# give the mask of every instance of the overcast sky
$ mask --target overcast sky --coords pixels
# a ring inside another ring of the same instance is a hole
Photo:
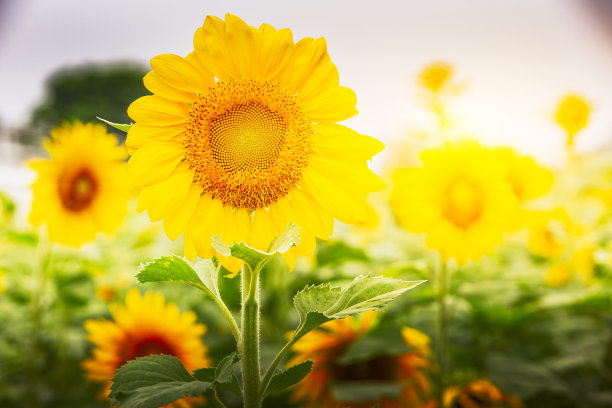
[[[149,59],[163,52],[185,55],[192,50],[192,35],[208,13],[222,17],[227,11],[238,15],[252,26],[267,22],[278,28],[291,27],[295,40],[306,36],[327,38],[329,53],[340,70],[341,84],[351,87],[357,94],[360,114],[345,123],[362,133],[373,135],[387,142],[402,137],[407,130],[427,128],[431,123],[419,105],[416,97],[415,74],[431,60],[444,60],[454,64],[460,77],[468,80],[469,88],[455,103],[455,116],[465,130],[490,143],[509,144],[552,163],[559,157],[563,143],[562,135],[549,118],[561,95],[574,90],[592,99],[596,109],[591,124],[577,142],[582,149],[591,149],[603,144],[612,144],[612,43],[609,33],[582,0],[524,0],[502,1],[478,0],[380,1],[332,0],[287,1],[117,0],[95,1],[71,0],[0,0],[0,80],[0,124],[15,127],[27,120],[29,111],[42,96],[46,75],[63,66],[92,62],[127,60],[148,64]]]

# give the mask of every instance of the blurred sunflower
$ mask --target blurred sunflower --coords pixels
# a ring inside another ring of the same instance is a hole
[[[76,123],[70,124],[66,123],[52,130],[50,139],[43,144],[51,159],[37,159],[29,161],[28,165],[37,172],[38,177],[32,186],[33,190],[33,201],[29,220],[35,225],[46,224],[50,240],[68,245],[78,246],[85,242],[93,240],[98,232],[111,233],[120,225],[127,211],[127,200],[130,194],[131,186],[128,181],[124,160],[127,156],[124,147],[118,146],[115,136],[106,132],[105,125]]]
[[[114,321],[103,319],[85,321],[85,327],[88,333],[87,339],[94,345],[93,357],[83,363],[87,379],[91,381],[104,383],[106,387],[102,393],[105,398],[108,394],[111,379],[119,368],[125,363],[138,357],[159,354],[171,355],[180,359],[189,372],[208,366],[207,349],[201,339],[206,330],[204,325],[196,323],[196,314],[190,311],[181,314],[174,303],[166,303],[162,294],[154,294],[148,291],[142,298],[138,290],[132,289],[126,296],[125,306],[116,304],[108,306]],[[168,406],[185,408],[190,407],[192,402],[200,399],[187,398],[179,400]]]
[[[342,365],[339,361],[349,347],[368,331],[375,316],[375,312],[366,312],[357,323],[352,317],[326,323],[318,329],[310,332],[295,343],[293,349],[297,354],[289,364],[293,365],[308,360],[314,360],[313,370],[294,389],[292,399],[301,402],[304,406],[321,408],[344,407],[363,408],[372,406],[372,402],[366,403],[345,402],[335,400],[333,392],[334,385],[353,382],[374,381],[403,384],[401,399],[384,399],[380,404],[380,408],[391,408],[408,406],[417,408],[429,406],[430,384],[426,374],[429,367],[429,338],[420,331],[410,328],[403,328],[402,333],[405,342],[413,348],[410,352],[396,356],[380,356],[364,361]]]
[[[481,145],[474,141],[463,141],[456,143],[447,143],[443,146],[425,151],[420,155],[424,167],[398,170],[395,175],[395,182],[391,197],[391,204],[400,225],[409,231],[417,233],[427,233],[426,245],[440,252],[444,258],[455,258],[460,266],[470,259],[477,260],[496,245],[503,242],[503,233],[507,230],[517,208],[517,198],[507,178],[508,172],[507,162],[501,161],[493,149]]]
[[[136,123],[129,131],[126,143],[131,155],[129,167],[134,182],[141,188],[138,210],[147,210],[151,220],[163,220],[167,235],[174,240],[184,232],[185,254],[190,259],[198,255],[208,258],[215,254],[210,237],[219,233],[225,242],[243,241],[256,248],[266,250],[273,237],[285,230],[288,221],[300,225],[300,245],[284,255],[291,268],[295,261],[295,254],[311,254],[316,246],[315,236],[326,240],[332,232],[334,218],[349,224],[368,223],[373,211],[366,202],[367,193],[384,189],[384,183],[368,168],[367,160],[382,150],[383,143],[335,123],[355,116],[356,97],[353,91],[339,85],[338,71],[330,59],[324,39],[305,38],[294,44],[290,29],[277,30],[266,23],[257,28],[249,26],[236,16],[227,13],[225,21],[209,15],[194,36],[194,50],[187,57],[165,54],[151,59],[152,71],[145,76],[144,83],[154,95],[144,96],[131,104],[127,112]],[[217,254],[224,266],[236,274],[242,262],[234,258],[227,259]]]
[[[532,253],[538,256],[549,258],[557,258],[562,255],[570,239],[570,235],[575,231],[577,227],[573,225],[566,211],[560,208],[552,210],[540,211],[531,211],[526,214],[526,223],[530,230],[528,246]]]
[[[445,392],[444,399],[444,404],[446,408],[523,408],[524,406],[520,400],[514,396],[503,393],[493,384],[487,380],[478,380],[470,383],[462,389],[455,387],[448,388]]]
[[[568,136],[567,141],[567,146],[572,146],[574,142],[574,138],[577,132],[583,129],[588,123],[591,110],[591,104],[583,97],[577,94],[569,94],[562,98],[559,104],[556,112],[554,116],[557,123],[566,131]]]
[[[507,147],[498,147],[495,150],[501,160],[507,163],[508,168],[507,179],[511,185],[519,203],[522,203],[542,196],[548,192],[552,186],[553,178],[552,172],[538,164],[532,157],[521,155],[511,148]]]
[[[454,70],[452,65],[445,62],[433,62],[424,67],[418,75],[417,78],[419,85],[426,90],[436,93],[449,83],[449,80],[454,76]]]

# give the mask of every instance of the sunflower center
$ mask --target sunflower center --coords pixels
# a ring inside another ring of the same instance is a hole
[[[307,118],[293,96],[277,85],[264,81],[249,79],[240,79],[226,83],[219,80],[215,86],[193,103],[185,124],[185,159],[189,167],[194,170],[194,181],[202,186],[204,192],[232,207],[253,209],[266,207],[283,197],[298,184],[311,152],[310,139],[313,132],[312,123]]]
[[[60,199],[65,208],[71,211],[78,212],[88,207],[95,197],[98,187],[96,179],[90,170],[86,169],[82,169],[74,173],[67,174],[60,178],[58,187]]]
[[[279,114],[271,111],[267,107],[255,102],[237,106],[217,118],[211,125],[210,145],[215,161],[227,172],[266,170],[272,166],[278,158],[279,152],[283,144],[286,127],[285,122]]]
[[[176,354],[171,346],[163,338],[153,335],[145,337],[134,342],[130,347],[126,347],[125,361],[133,360],[138,357],[143,357],[151,355],[157,355],[162,354],[175,356]]]
[[[480,218],[483,209],[484,201],[482,191],[476,186],[464,178],[457,178],[449,187],[446,192],[446,200],[445,217],[459,227],[464,228],[468,227]]]

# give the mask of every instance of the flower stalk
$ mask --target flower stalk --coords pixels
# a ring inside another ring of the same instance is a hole
[[[261,396],[259,390],[261,380],[260,373],[259,348],[259,273],[261,269],[259,265],[253,269],[245,263],[242,268],[241,274],[242,280],[242,317],[241,340],[241,358],[243,385],[244,408],[257,408],[261,407]]]

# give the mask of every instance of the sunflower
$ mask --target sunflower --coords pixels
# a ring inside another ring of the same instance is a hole
[[[428,406],[427,397],[430,391],[430,384],[426,374],[429,367],[429,338],[418,330],[410,328],[403,328],[402,335],[407,344],[412,348],[410,352],[396,356],[381,356],[365,361],[343,365],[338,362],[350,346],[368,331],[375,313],[367,311],[357,323],[352,317],[326,323],[318,329],[310,332],[296,342],[292,349],[297,353],[290,363],[292,365],[308,360],[313,360],[314,364],[312,370],[294,390],[292,399],[303,403],[306,407],[329,408],[340,406],[356,408],[370,406],[372,404],[359,404],[336,401],[333,394],[334,385],[348,382],[373,381],[400,383],[404,384],[401,400],[393,399],[386,399],[381,402],[380,408],[387,408],[409,406],[417,408]]]
[[[116,137],[107,132],[104,125],[76,122],[72,124],[66,123],[52,130],[50,139],[43,144],[51,159],[37,159],[29,161],[28,165],[37,172],[38,177],[32,186],[33,190],[33,198],[30,220],[34,225],[46,224],[50,240],[68,245],[78,246],[85,242],[93,240],[98,232],[111,233],[120,225],[127,211],[127,202],[131,189],[127,176],[124,160],[127,156],[124,148],[117,145]]]
[[[568,136],[567,141],[567,146],[573,146],[575,134],[587,126],[589,120],[591,109],[591,105],[583,96],[576,94],[569,94],[561,99],[554,117],[557,123],[566,131]]]
[[[157,354],[171,355],[180,359],[189,372],[208,366],[207,349],[200,339],[207,329],[204,325],[196,323],[196,314],[190,311],[181,314],[174,303],[166,303],[162,294],[147,292],[142,298],[138,290],[132,289],[126,296],[125,306],[114,304],[109,306],[114,321],[103,319],[85,321],[85,327],[88,333],[87,339],[94,345],[93,357],[82,364],[89,381],[105,383],[104,398],[108,395],[111,379],[119,368],[128,361],[139,357]],[[176,407],[191,407],[190,402],[198,399],[182,399],[170,405]]]
[[[395,175],[395,183],[391,198],[391,204],[400,225],[409,231],[417,233],[427,233],[426,245],[440,252],[444,258],[455,258],[459,264],[463,264],[469,259],[478,260],[482,254],[491,250],[494,246],[503,242],[503,234],[508,228],[517,207],[517,199],[507,178],[508,170],[507,164],[500,160],[493,149],[483,146],[474,141],[464,141],[456,143],[447,143],[443,146],[425,151],[421,155],[423,167],[398,170]]]
[[[382,143],[336,123],[356,115],[356,98],[353,90],[339,85],[338,71],[330,59],[324,39],[305,38],[294,44],[290,29],[277,30],[266,23],[257,28],[249,26],[236,16],[227,13],[225,21],[209,15],[194,36],[194,51],[185,57],[166,54],[151,59],[152,70],[144,78],[145,86],[154,94],[138,99],[129,106],[128,114],[136,122],[129,131],[126,143],[131,155],[129,170],[140,190],[138,210],[147,210],[151,220],[163,220],[166,233],[173,240],[184,234],[184,254],[191,259],[198,255],[207,258],[215,256],[210,237],[219,233],[225,242],[244,242],[264,251],[273,237],[283,232],[289,221],[300,226],[301,245],[284,255],[287,262],[293,267],[296,254],[311,254],[316,246],[315,236],[325,240],[332,232],[334,218],[349,224],[368,223],[372,212],[366,201],[367,193],[385,188],[383,182],[368,169],[367,161],[384,147]],[[241,264],[237,259],[227,259],[217,254],[226,268],[237,274]]]
[[[524,406],[520,400],[516,397],[502,392],[493,384],[489,381],[483,379],[474,381],[470,383],[462,389],[455,387],[448,388],[445,392],[444,398],[445,402],[444,405],[448,408],[523,408]]]
[[[445,62],[432,62],[423,68],[421,72],[417,75],[418,84],[424,89],[434,93],[438,92],[449,83],[454,74],[453,66]]]
[[[527,213],[527,224],[530,230],[528,245],[531,252],[537,256],[549,258],[557,258],[563,255],[566,247],[571,240],[572,235],[579,234],[579,228],[573,224],[567,213],[561,208],[556,209],[543,211],[531,211]]]
[[[510,183],[519,203],[522,203],[542,196],[548,192],[552,186],[553,178],[552,172],[541,166],[530,156],[524,156],[519,154],[511,148],[507,147],[499,147],[495,149],[501,160],[507,163],[508,168],[507,177],[508,182]]]

